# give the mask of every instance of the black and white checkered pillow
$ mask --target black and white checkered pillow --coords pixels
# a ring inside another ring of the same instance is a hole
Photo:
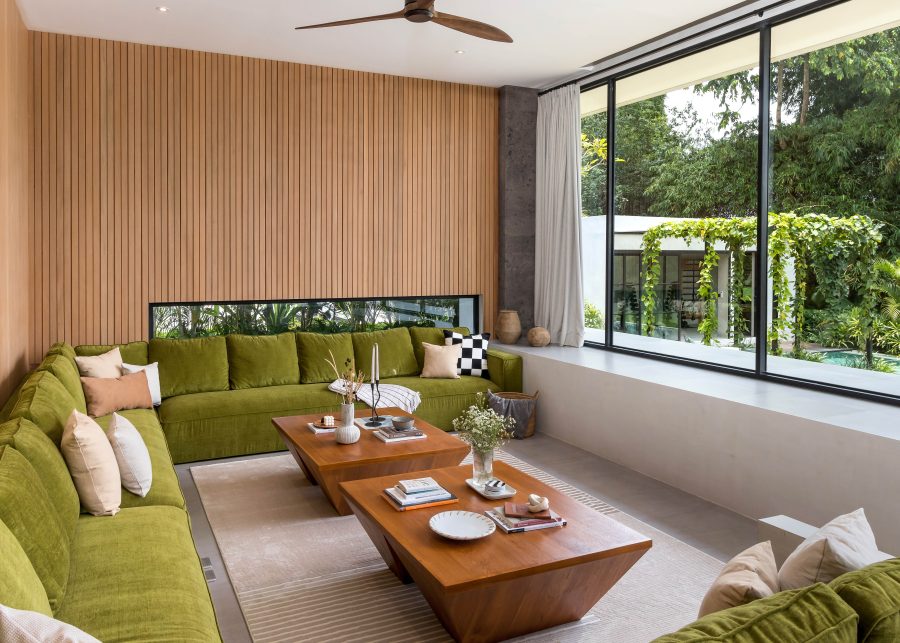
[[[490,334],[465,335],[444,329],[445,345],[462,344],[462,353],[458,365],[458,375],[469,375],[489,379],[487,355]]]

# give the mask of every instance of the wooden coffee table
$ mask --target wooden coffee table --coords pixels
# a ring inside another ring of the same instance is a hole
[[[416,417],[415,425],[427,435],[426,439],[387,444],[379,440],[368,430],[361,429],[361,437],[357,443],[349,445],[338,444],[333,433],[316,434],[309,430],[308,423],[317,421],[323,416],[316,414],[273,418],[273,423],[311,484],[319,485],[339,514],[348,515],[352,513],[338,487],[341,482],[385,475],[402,474],[438,467],[458,465],[469,452],[468,446],[456,438]],[[398,408],[378,409],[382,415],[411,415]]]
[[[500,529],[482,540],[463,542],[447,540],[432,532],[427,524],[432,515],[447,510],[466,510],[481,513],[504,502],[486,500],[467,487],[464,480],[472,475],[471,465],[417,472],[417,476],[431,476],[461,499],[459,503],[404,512],[395,511],[383,497],[383,490],[399,481],[395,475],[341,483],[341,487],[353,510],[389,567],[404,582],[415,581],[441,622],[457,641],[499,641],[582,618],[652,545],[650,539],[504,463],[494,463],[494,475],[512,485],[518,491],[515,502],[525,502],[530,492],[549,497],[552,508],[568,520],[566,527],[505,535]]]

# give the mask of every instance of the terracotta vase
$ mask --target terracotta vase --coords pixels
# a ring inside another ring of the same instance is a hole
[[[495,336],[501,343],[510,344],[514,344],[518,342],[522,332],[522,328],[518,313],[516,310],[501,310],[498,317],[495,329]]]
[[[528,331],[527,337],[529,344],[534,347],[542,347],[548,345],[550,342],[550,335],[546,328],[540,327],[535,327]]]

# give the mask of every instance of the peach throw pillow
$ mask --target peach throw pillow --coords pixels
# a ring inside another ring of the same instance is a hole
[[[91,418],[74,409],[68,420],[61,439],[60,448],[68,467],[82,505],[92,515],[114,515],[119,512],[121,501],[121,477],[113,448],[101,427]]]
[[[424,355],[424,363],[421,378],[436,378],[459,379],[458,364],[462,350],[462,344],[457,344],[442,346],[427,343],[423,343]]]
[[[85,377],[102,378],[115,378],[121,375],[123,362],[120,353],[120,349],[117,347],[105,353],[95,356],[77,356],[75,360],[81,376]]]
[[[749,603],[757,599],[769,596],[779,591],[777,565],[770,542],[766,541],[750,547],[727,562],[702,601],[698,616],[699,619],[708,614]]]
[[[81,380],[85,395],[88,415],[98,417],[117,411],[127,409],[152,408],[152,400],[146,373],[142,371],[137,373],[124,375],[113,378],[98,378],[82,377]]]

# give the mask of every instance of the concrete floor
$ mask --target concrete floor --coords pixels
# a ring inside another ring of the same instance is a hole
[[[757,542],[756,523],[752,520],[555,439],[538,434],[529,440],[513,442],[503,448],[513,455],[601,499],[623,511],[723,561]],[[243,643],[251,640],[238,603],[231,586],[190,472],[191,463],[176,466],[191,518],[194,538],[201,558],[209,558],[217,580],[209,583],[222,635],[226,643]]]

